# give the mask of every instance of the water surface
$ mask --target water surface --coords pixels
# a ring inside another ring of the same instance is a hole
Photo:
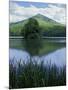
[[[31,57],[32,61],[36,61],[39,65],[43,60],[44,66],[48,64],[51,65],[57,64],[56,65],[57,67],[61,67],[65,65],[66,63],[66,47],[65,49],[66,45],[66,39],[64,38],[43,38],[41,43],[42,47],[38,47],[40,46],[37,40],[35,41],[37,42],[32,41],[28,41],[27,45],[26,43],[27,48],[25,48],[25,40],[22,38],[10,38],[10,60],[13,60],[13,58],[15,63],[17,62],[15,61],[20,61],[21,60],[25,62],[25,63],[29,63],[28,62],[30,59]],[[31,51],[33,54],[34,55],[31,55]]]
[[[40,64],[43,60],[44,66],[48,64],[50,65],[54,65],[54,64],[58,67],[62,67],[66,65],[66,48],[62,48],[62,49],[57,50],[53,52],[46,55],[38,56],[32,56],[32,61],[36,61],[38,63],[36,64]],[[22,60],[23,62],[28,63],[28,60],[30,60],[30,54],[28,52],[20,50],[12,49],[10,49],[10,60],[13,60],[13,57],[16,63],[16,59],[18,61]]]

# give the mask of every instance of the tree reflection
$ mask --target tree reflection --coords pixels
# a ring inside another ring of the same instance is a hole
[[[25,40],[25,47],[28,52],[32,55],[36,55],[39,54],[39,51],[41,47],[41,39],[29,39]]]

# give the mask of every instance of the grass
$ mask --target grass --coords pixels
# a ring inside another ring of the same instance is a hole
[[[39,66],[36,62],[32,62],[30,58],[30,61],[29,62],[25,64],[24,61],[22,64],[21,61],[22,61],[21,59],[19,63],[18,61],[15,68],[14,64],[14,60],[11,61],[9,65],[9,87],[10,89],[21,88],[28,88],[37,87],[41,87],[56,86],[61,86],[66,85],[66,66],[65,66],[61,68],[59,68],[55,65],[50,66],[50,65],[47,64],[44,68],[43,63],[42,61],[40,65]]]

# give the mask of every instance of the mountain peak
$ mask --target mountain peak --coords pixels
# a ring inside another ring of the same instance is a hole
[[[39,14],[37,14],[34,16],[32,17],[38,19],[42,19],[44,21],[50,22],[56,24],[57,24],[59,23],[54,20],[48,17],[38,13]]]

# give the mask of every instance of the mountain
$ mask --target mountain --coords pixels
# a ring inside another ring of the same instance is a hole
[[[38,20],[39,22],[40,19],[44,21],[49,22],[56,24],[59,23],[43,15],[39,14],[36,15],[29,18],[34,18]],[[27,20],[29,19],[26,19],[24,20],[12,23],[10,23],[10,25],[15,24],[23,23]]]
[[[40,14],[35,15],[36,16],[30,17],[30,18],[35,18],[38,22],[41,28],[42,28],[42,31],[44,31],[44,32],[48,32],[48,31],[51,32],[51,28],[53,30],[53,27],[55,29],[55,26],[57,28],[57,26],[61,26],[63,29],[64,25],[61,24],[45,16]],[[21,31],[23,29],[23,26],[28,22],[28,19],[17,22],[16,23],[12,23],[10,24],[9,29],[10,29],[10,35],[20,35],[21,34]],[[59,30],[59,29],[58,29]],[[53,31],[52,32],[53,32]],[[46,34],[45,35],[46,35]]]
[[[36,19],[40,19],[44,21],[54,23],[56,24],[59,23],[43,15],[39,14],[38,14],[33,17]]]

